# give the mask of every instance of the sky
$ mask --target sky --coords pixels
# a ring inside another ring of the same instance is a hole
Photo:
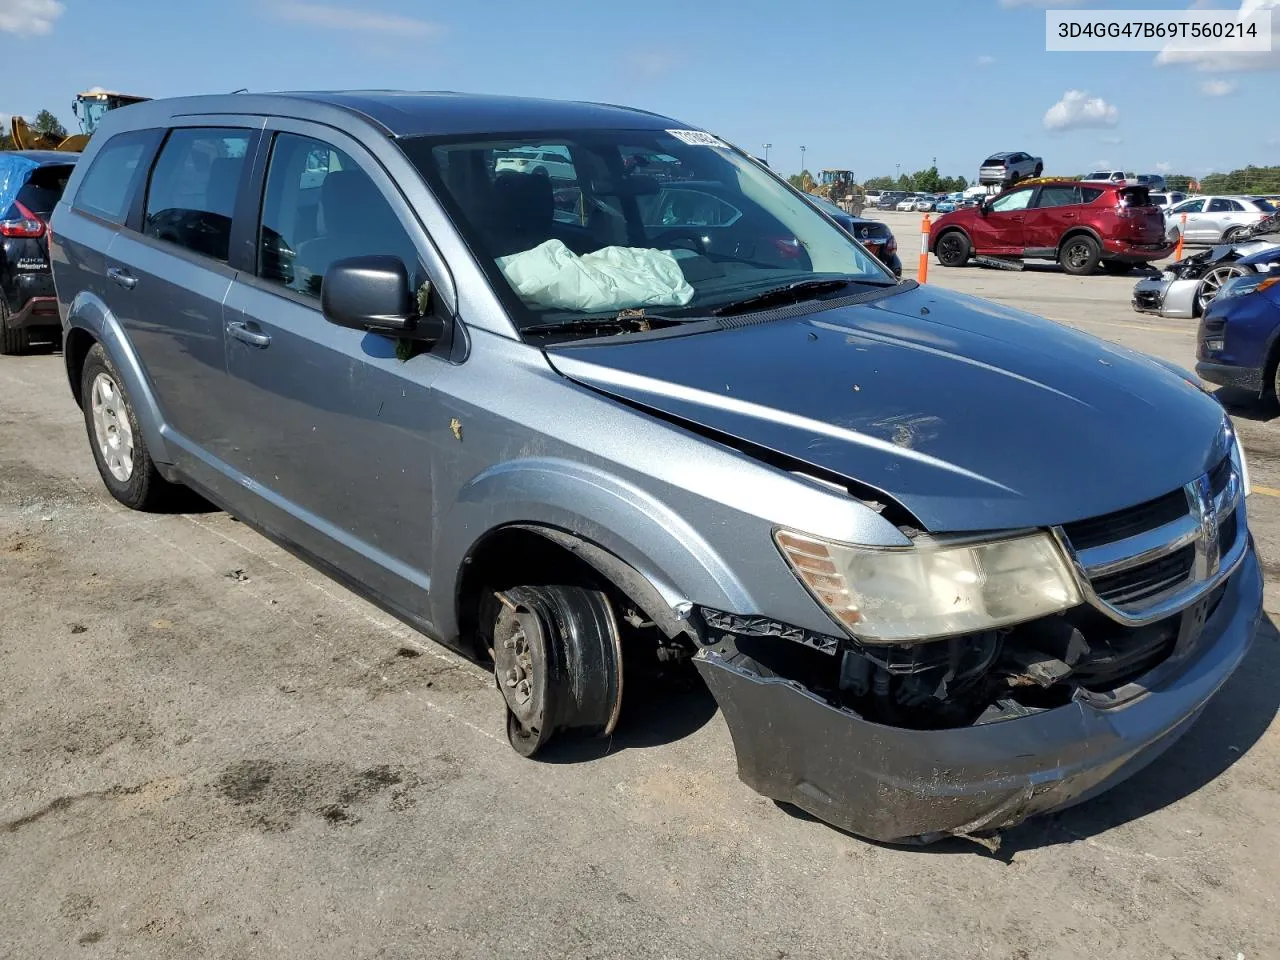
[[[74,132],[74,94],[94,86],[154,97],[223,92],[317,89],[439,89],[602,101],[642,107],[709,130],[760,156],[768,142],[770,164],[784,174],[806,168],[851,168],[859,179],[938,166],[942,174],[975,177],[978,164],[992,151],[1023,150],[1045,158],[1046,173],[1070,174],[1100,167],[1195,174],[1280,163],[1280,0],[1192,0],[1190,6],[1274,7],[1277,35],[1273,54],[1178,58],[1152,52],[1046,53],[1044,8],[1084,7],[1082,0],[903,0],[891,3],[811,0],[802,5],[766,0],[483,0],[467,3],[432,0],[235,0],[0,0],[0,48],[7,52],[0,90],[0,121],[50,108]],[[1186,7],[1189,0],[1090,0],[1087,6],[1138,9]]]

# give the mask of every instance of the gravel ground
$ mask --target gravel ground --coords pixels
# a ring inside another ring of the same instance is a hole
[[[506,744],[491,680],[221,513],[206,508],[149,517],[120,509],[102,489],[56,352],[0,360],[0,903],[0,957],[407,957],[900,958],[1268,958],[1280,956],[1278,844],[1280,644],[1268,623],[1247,662],[1180,745],[1133,780],[1087,805],[1010,831],[996,856],[961,840],[918,851],[876,846],[780,809],[737,782],[727,728],[699,685],[650,691],[631,701],[609,750],[542,764],[519,759]],[[1068,278],[1049,266],[1018,273],[981,269],[946,270],[933,263],[930,281],[1003,301],[1185,364],[1193,363],[1193,324],[1139,317],[1127,307],[1133,278]],[[1270,411],[1232,399],[1257,484],[1250,520],[1268,568],[1268,611],[1280,610],[1280,432]],[[888,214],[913,275],[919,217]]]

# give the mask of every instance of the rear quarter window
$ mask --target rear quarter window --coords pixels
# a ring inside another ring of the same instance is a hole
[[[63,193],[74,168],[72,164],[58,164],[41,167],[33,171],[27,182],[18,192],[16,200],[29,210],[39,216],[46,218],[52,213]]]
[[[122,224],[127,217],[130,203],[158,137],[158,131],[146,130],[119,134],[109,140],[96,155],[78,188],[73,203],[76,209],[116,224]]]

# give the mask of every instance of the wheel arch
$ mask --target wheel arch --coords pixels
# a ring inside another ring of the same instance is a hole
[[[688,631],[689,621],[673,608],[646,575],[618,556],[580,535],[555,527],[537,523],[511,523],[489,531],[471,546],[455,584],[453,600],[456,620],[461,636],[474,636],[484,589],[489,586],[501,589],[543,581],[547,584],[563,582],[580,584],[593,573],[632,603],[670,639]],[[537,576],[523,571],[538,570]]]
[[[1071,228],[1063,234],[1057,245],[1056,252],[1060,256],[1063,248],[1070,240],[1083,235],[1089,237],[1098,244],[1100,253],[1105,253],[1105,245],[1103,239],[1095,229],[1086,225],[1080,225]]]
[[[937,242],[945,235],[949,233],[956,232],[961,233],[969,244],[972,252],[974,248],[973,238],[965,228],[960,224],[948,224],[941,228],[931,240],[928,248],[930,253],[936,253]]]
[[[78,405],[83,405],[80,380],[87,355],[95,344],[100,344],[124,383],[125,390],[153,461],[166,464],[173,462],[162,435],[163,418],[140,361],[128,340],[119,322],[100,298],[90,292],[81,292],[69,305],[67,317],[67,329],[64,335],[64,360],[72,393]]]
[[[476,476],[460,490],[454,503],[441,516],[432,545],[432,620],[447,638],[461,637],[466,614],[458,605],[465,588],[466,570],[487,539],[506,530],[542,537],[612,582],[669,635],[684,631],[688,605],[695,601],[726,610],[755,610],[760,604],[724,559],[691,523],[651,493],[594,466],[556,458],[531,458],[498,464]]]

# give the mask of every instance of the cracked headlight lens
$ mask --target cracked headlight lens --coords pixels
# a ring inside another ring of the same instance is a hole
[[[958,544],[930,543],[904,548],[871,548],[833,542],[781,529],[774,534],[778,546],[797,577],[846,631],[867,643],[901,643],[980,631],[1017,623],[1064,610],[1081,603],[1079,589],[1061,549],[1048,533],[1042,532],[996,540]]]

